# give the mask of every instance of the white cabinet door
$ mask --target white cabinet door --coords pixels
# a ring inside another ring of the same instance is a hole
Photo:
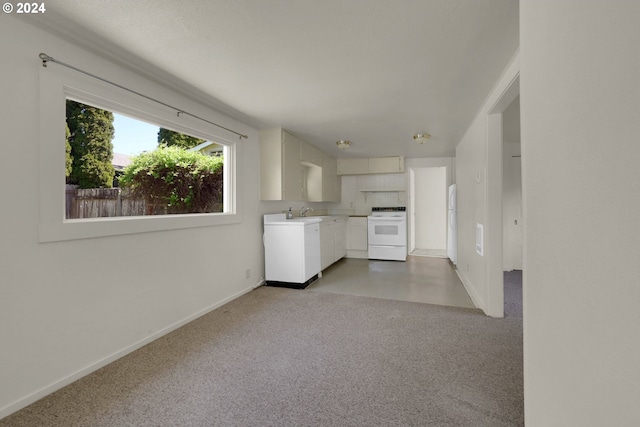
[[[368,223],[366,217],[350,217],[347,222],[346,233],[346,248],[349,250],[368,250],[368,238],[367,229]]]
[[[381,158],[369,158],[369,173],[398,173],[404,171],[404,157],[385,157]]]
[[[338,175],[345,175],[364,174],[368,173],[369,169],[369,159],[344,159],[340,158],[337,162],[337,171]]]
[[[333,157],[323,153],[322,176],[322,201],[340,202],[341,186],[340,178],[337,174],[337,160]]]
[[[259,138],[260,150],[260,194],[261,200],[284,200],[297,201],[302,200],[302,175],[300,157],[300,140],[279,128],[260,130]]]
[[[323,153],[318,149],[312,145],[306,142],[301,141],[301,150],[300,154],[301,158],[301,161],[322,167],[323,157]]]
[[[260,196],[261,200],[283,200],[282,190],[283,186],[282,179],[282,162],[283,158],[282,153],[282,142],[283,134],[280,128],[269,129],[261,130],[259,135],[260,155]]]
[[[379,173],[399,173],[404,172],[404,157],[385,157],[381,158],[372,158],[350,159],[338,159],[338,175],[378,174]]]
[[[303,200],[302,172],[300,158],[300,151],[301,141],[297,138],[283,131],[282,152],[283,152],[282,181],[282,200],[294,201]]]
[[[329,266],[334,262],[335,234],[335,230],[334,221],[325,220],[320,223],[320,256],[321,270],[323,270]]]
[[[298,283],[306,282],[304,257],[305,253],[305,227],[274,225],[265,225],[263,238],[265,249],[265,280],[272,281]]]
[[[347,219],[339,219],[335,221],[335,234],[334,257],[334,262],[337,261],[346,256],[347,253],[346,238]]]

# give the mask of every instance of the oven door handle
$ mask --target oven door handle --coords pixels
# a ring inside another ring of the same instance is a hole
[[[407,220],[404,218],[399,218],[389,217],[387,218],[371,218],[370,217],[369,222],[388,222],[386,221],[399,222]]]

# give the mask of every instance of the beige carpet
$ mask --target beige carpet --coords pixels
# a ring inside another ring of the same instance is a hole
[[[522,324],[519,318],[494,319],[486,317],[477,310],[355,296],[267,287],[261,287],[24,409],[0,421],[1,427],[38,426],[449,426],[517,426],[523,424],[522,355]]]
[[[516,317],[523,318],[523,304],[522,281],[522,270],[513,270],[508,272],[503,272],[504,288],[504,312],[506,317]]]

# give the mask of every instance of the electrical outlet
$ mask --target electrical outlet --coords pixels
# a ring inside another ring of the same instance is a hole
[[[251,270],[249,269],[247,269],[245,275],[248,280],[251,276]]]

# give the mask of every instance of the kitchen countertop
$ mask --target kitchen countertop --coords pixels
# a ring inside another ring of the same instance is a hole
[[[294,225],[301,225],[313,223],[319,223],[325,221],[347,220],[350,217],[366,217],[366,215],[311,215],[302,217],[298,216],[291,219],[286,219],[286,214],[283,213],[279,214],[266,214],[264,220],[264,224],[272,224],[283,225],[287,224]]]
[[[286,215],[284,213],[280,214],[268,214],[264,216],[264,224],[287,225],[302,225],[314,223],[319,223],[325,221],[347,220],[349,216],[345,215],[313,215],[301,217],[297,216],[291,219],[286,219]]]
[[[268,214],[264,216],[263,223],[266,225],[292,225],[303,226],[308,224],[319,223],[323,220],[318,217],[298,217],[291,219],[286,219],[286,214]]]
[[[335,220],[346,219],[349,217],[345,215],[317,215],[319,216],[314,216],[304,217],[307,218],[317,218],[321,220],[322,221],[328,221]]]

